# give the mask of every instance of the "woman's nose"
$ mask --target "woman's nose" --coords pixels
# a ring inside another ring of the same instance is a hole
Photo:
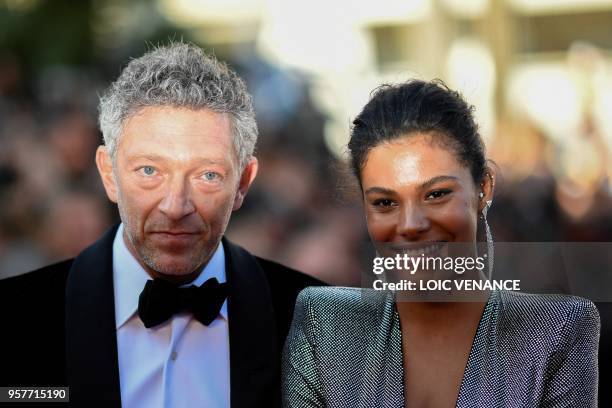
[[[430,228],[430,221],[422,207],[417,204],[405,204],[401,210],[398,222],[396,229],[396,233],[409,240],[418,240],[422,234]]]

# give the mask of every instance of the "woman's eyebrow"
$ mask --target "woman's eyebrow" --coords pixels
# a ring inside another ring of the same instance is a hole
[[[441,175],[432,178],[425,182],[421,184],[421,189],[426,189],[430,187],[439,182],[448,181],[458,181],[458,178],[454,176],[445,175]]]
[[[385,195],[395,194],[395,192],[394,190],[381,187],[372,187],[368,189],[365,192],[366,195],[374,193],[387,194]]]
[[[445,181],[456,181],[460,180],[457,177],[448,175],[441,175],[432,178],[426,181],[420,185],[420,189],[426,189],[437,183]],[[365,191],[365,195],[376,193],[388,195],[396,194],[395,190],[387,188],[375,186],[370,188]]]

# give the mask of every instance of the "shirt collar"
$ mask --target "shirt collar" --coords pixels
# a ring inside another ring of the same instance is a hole
[[[137,312],[139,296],[147,281],[152,279],[128,249],[123,238],[124,225],[120,224],[113,242],[113,271],[115,314],[116,328],[118,329]],[[211,258],[194,281],[184,286],[194,285],[199,286],[208,279],[214,277],[221,283],[226,281],[225,256],[222,242],[221,241]],[[227,320],[227,299],[220,309],[220,316]]]

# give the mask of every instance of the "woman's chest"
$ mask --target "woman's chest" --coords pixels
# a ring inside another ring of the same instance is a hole
[[[468,361],[472,343],[472,338],[458,336],[434,339],[414,338],[405,335],[402,340],[402,345],[404,392],[406,406],[415,407],[455,407]]]

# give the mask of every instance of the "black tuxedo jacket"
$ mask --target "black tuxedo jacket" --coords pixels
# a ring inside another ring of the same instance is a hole
[[[112,263],[112,246],[117,227],[113,227],[97,242],[75,258],[22,275],[0,281],[0,318],[2,342],[0,354],[0,386],[69,386],[71,406],[93,406],[116,407],[121,406],[114,307]],[[280,357],[284,341],[290,326],[296,297],[303,287],[323,284],[313,278],[270,261],[259,258],[224,239],[228,288],[228,305],[230,349],[230,387],[232,407],[269,407],[280,406]]]

